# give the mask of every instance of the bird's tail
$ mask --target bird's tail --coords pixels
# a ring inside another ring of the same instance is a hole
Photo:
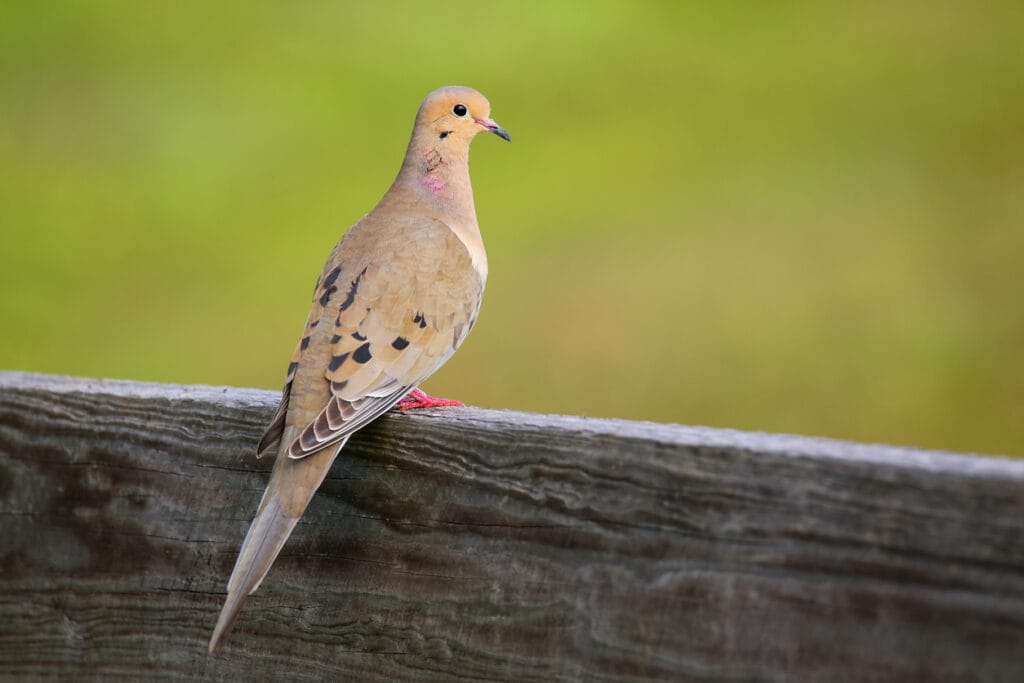
[[[209,644],[209,653],[214,653],[220,646],[232,627],[246,598],[257,589],[284,545],[309,502],[325,477],[346,440],[302,459],[291,459],[285,451],[278,454],[269,484],[243,543],[227,587],[228,594]]]

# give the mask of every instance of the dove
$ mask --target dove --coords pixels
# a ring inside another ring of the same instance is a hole
[[[257,456],[277,454],[270,480],[243,543],[227,586],[227,596],[208,646],[211,654],[219,648],[235,622],[245,600],[259,586],[350,435],[396,406],[407,408],[462,404],[429,396],[416,388],[450,358],[475,326],[489,269],[475,210],[468,164],[469,145],[478,133],[489,132],[511,142],[509,134],[491,118],[489,100],[471,88],[450,85],[430,93],[419,108],[407,151],[395,180],[373,210],[349,228],[332,251],[316,283],[307,323],[289,364],[280,404],[257,448]]]

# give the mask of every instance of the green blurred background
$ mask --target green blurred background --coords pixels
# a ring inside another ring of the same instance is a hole
[[[489,248],[491,273],[481,320],[463,350],[424,388],[485,406],[803,433],[984,452],[1024,453],[1024,2],[682,3],[675,2],[269,3],[21,2],[0,8],[0,221],[4,257],[0,274],[0,367],[80,375],[279,388],[321,264],[344,229],[372,207],[398,170],[416,107],[428,90],[454,82],[483,90],[515,144],[488,137],[473,145],[473,171],[479,219]]]

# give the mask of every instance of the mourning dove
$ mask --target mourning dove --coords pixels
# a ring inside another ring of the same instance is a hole
[[[449,86],[430,93],[419,108],[408,149],[396,179],[375,208],[347,231],[330,255],[317,282],[305,329],[292,357],[279,407],[258,447],[258,457],[274,450],[277,455],[271,478],[241,548],[227,587],[227,597],[208,647],[214,653],[230,630],[246,597],[258,587],[349,436],[401,402],[412,390],[411,406],[441,405],[415,388],[441,366],[465,340],[477,317],[487,274],[487,260],[476,217],[468,166],[469,144],[478,133],[488,131],[510,141],[508,133],[491,118],[488,100],[472,88]]]

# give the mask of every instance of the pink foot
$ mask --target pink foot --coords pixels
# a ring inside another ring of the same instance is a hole
[[[399,401],[397,405],[398,409],[403,411],[413,409],[439,407],[466,407],[463,403],[456,400],[439,398],[433,397],[418,389],[415,389]]]

